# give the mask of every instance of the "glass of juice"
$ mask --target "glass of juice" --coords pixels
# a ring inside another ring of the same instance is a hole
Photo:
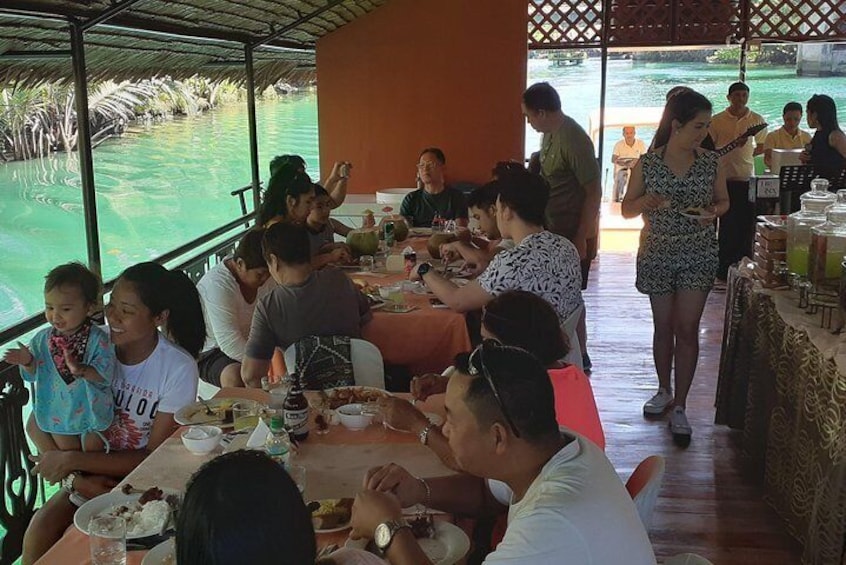
[[[232,405],[233,420],[234,426],[234,431],[239,431],[252,429],[257,426],[259,416],[255,404],[239,402]]]
[[[388,293],[388,300],[397,305],[403,305],[405,302],[401,284],[397,284],[390,287]]]

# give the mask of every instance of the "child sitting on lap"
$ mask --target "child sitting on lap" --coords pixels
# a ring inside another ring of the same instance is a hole
[[[99,278],[80,263],[68,263],[55,268],[47,275],[44,289],[45,301],[45,316],[50,326],[38,332],[27,347],[19,342],[18,347],[8,350],[3,357],[7,363],[20,365],[22,378],[26,381],[35,383],[34,412],[38,430],[33,435],[32,439],[41,453],[52,450],[70,450],[101,451],[109,448],[102,434],[111,424],[114,412],[111,384],[115,368],[115,355],[106,333],[92,322],[90,316],[96,307],[102,288]]]
[[[332,206],[332,201],[327,191],[319,185],[315,185],[315,200],[307,221],[308,234],[311,248],[312,262],[313,267],[320,268],[331,263],[348,263],[352,260],[349,248],[344,243],[335,243],[334,234],[345,236],[353,229],[330,217]]]

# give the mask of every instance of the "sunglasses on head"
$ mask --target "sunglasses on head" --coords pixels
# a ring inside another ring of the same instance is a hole
[[[501,345],[498,341],[491,339],[485,339],[471,354],[468,362],[469,368],[469,372],[471,376],[479,376],[479,371],[474,363],[474,359],[478,358],[481,369],[481,376],[483,376],[488,384],[493,394],[498,406],[515,437],[520,437],[520,433],[510,416],[494,382],[492,376],[485,363],[485,351],[489,352],[495,349],[510,349],[523,350]]]

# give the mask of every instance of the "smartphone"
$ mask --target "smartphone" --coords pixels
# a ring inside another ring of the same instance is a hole
[[[430,298],[429,300],[432,307],[435,308],[448,308],[448,306],[438,299],[436,298]]]

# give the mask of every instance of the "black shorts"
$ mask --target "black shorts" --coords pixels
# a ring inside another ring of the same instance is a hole
[[[218,347],[201,353],[198,362],[199,373],[200,379],[210,384],[220,387],[220,377],[222,372],[228,365],[240,363],[238,361],[228,357]]]

